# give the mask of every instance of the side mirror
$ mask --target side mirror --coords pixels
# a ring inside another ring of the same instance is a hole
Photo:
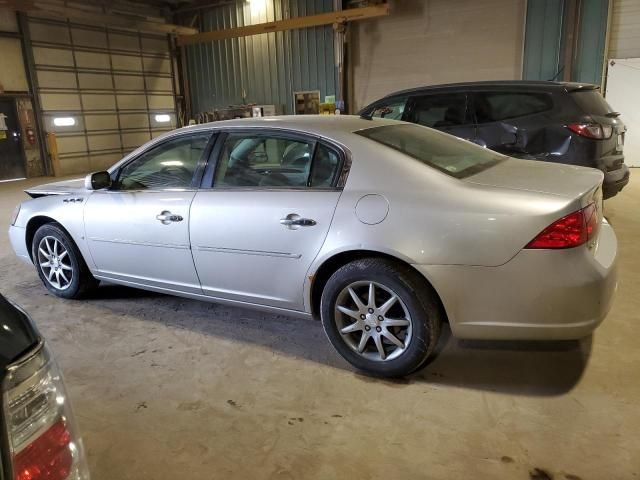
[[[110,174],[106,171],[101,171],[99,172],[95,172],[90,174],[85,177],[85,188],[88,190],[98,190],[108,188],[112,185]]]

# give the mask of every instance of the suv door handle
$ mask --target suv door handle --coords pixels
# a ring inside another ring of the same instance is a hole
[[[160,214],[156,216],[156,219],[162,223],[162,224],[167,225],[173,222],[178,222],[183,221],[183,217],[180,215],[173,214],[169,211],[164,210]]]
[[[298,216],[300,215],[294,214],[290,214],[286,217],[279,220],[280,224],[288,227],[301,226],[312,226],[316,225],[316,221],[312,219],[302,218]]]

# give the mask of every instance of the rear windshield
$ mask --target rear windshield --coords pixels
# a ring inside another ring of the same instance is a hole
[[[402,124],[398,125],[389,125],[365,129],[355,132],[359,135],[403,153],[421,162],[456,178],[463,178],[487,169],[506,158],[494,152],[461,140],[453,136],[420,126],[409,124]]]
[[[603,116],[614,111],[611,107],[597,90],[582,90],[580,91],[572,92],[571,95],[574,100],[585,114]]]

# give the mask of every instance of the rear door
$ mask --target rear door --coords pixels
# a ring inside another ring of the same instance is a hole
[[[476,130],[471,113],[468,96],[465,92],[459,93],[437,93],[418,95],[410,97],[403,120],[433,128],[466,140],[474,141],[476,137]]]
[[[527,153],[534,155],[544,152],[546,145],[542,140],[538,146],[534,140],[534,130],[548,124],[548,120],[541,122],[540,118],[553,109],[553,101],[550,93],[540,92],[496,91],[477,91],[472,94],[472,103],[477,124],[477,130],[476,143],[501,153],[511,155],[519,153]],[[525,151],[525,132],[529,133],[529,141]]]
[[[219,140],[214,156],[218,158],[212,180],[205,179],[192,204],[190,233],[193,256],[204,293],[213,297],[296,310],[304,310],[303,287],[307,271],[320,249],[328,232],[341,191],[337,183],[345,156],[340,149],[312,138],[278,131],[265,133],[264,129],[231,132]]]

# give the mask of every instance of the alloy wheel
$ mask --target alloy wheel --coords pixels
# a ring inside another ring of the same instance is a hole
[[[58,290],[66,290],[72,283],[74,274],[68,251],[64,245],[56,238],[52,236],[45,236],[40,241],[38,247],[38,264],[48,283]]]
[[[337,328],[346,344],[354,351],[366,359],[376,361],[388,361],[397,358],[404,353],[411,340],[412,334],[412,319],[406,306],[395,292],[388,287],[379,283],[370,281],[357,281],[346,286],[337,297],[335,305],[335,320]]]

